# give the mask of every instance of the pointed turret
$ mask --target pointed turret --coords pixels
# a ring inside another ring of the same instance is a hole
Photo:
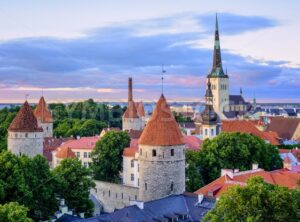
[[[182,139],[182,134],[180,131],[177,123],[163,94],[161,96],[157,103],[156,107],[139,140],[139,144],[148,145],[162,146],[181,145],[183,144]]]
[[[215,125],[217,122],[218,116],[216,112],[214,111],[213,104],[213,93],[212,93],[210,80],[208,80],[206,93],[205,95],[205,99],[206,103],[205,106],[205,110],[203,111],[201,115],[202,119],[202,124],[205,125]]]
[[[227,74],[224,73],[222,65],[221,51],[220,44],[219,31],[218,22],[218,18],[216,13],[215,33],[214,46],[213,62],[213,66],[211,72],[208,76],[211,77],[227,77]]]
[[[52,115],[49,109],[43,96],[40,99],[38,104],[34,112],[35,117],[42,123],[53,123],[53,120]]]

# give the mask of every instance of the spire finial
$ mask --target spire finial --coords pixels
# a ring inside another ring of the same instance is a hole
[[[162,70],[161,77],[161,81],[162,93],[163,95],[164,85],[164,75],[166,72],[166,70],[164,68],[164,64],[162,64]]]
[[[242,87],[240,87],[240,95],[242,95],[243,94]]]
[[[218,14],[216,13],[215,27],[216,32],[218,29]]]

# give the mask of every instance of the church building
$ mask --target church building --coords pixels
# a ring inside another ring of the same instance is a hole
[[[215,111],[218,115],[220,119],[234,119],[241,118],[249,111],[251,107],[250,103],[246,102],[245,101],[242,94],[242,90],[240,91],[240,95],[229,95],[229,77],[226,70],[225,73],[222,65],[222,61],[219,34],[218,19],[216,15],[215,34],[214,45],[213,62],[213,66],[211,72],[207,76],[207,82],[210,81],[213,95],[213,107]]]

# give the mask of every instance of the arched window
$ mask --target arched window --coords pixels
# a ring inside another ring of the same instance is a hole
[[[155,157],[156,157],[156,150],[154,150],[156,149],[152,150],[152,156]]]
[[[174,187],[174,183],[172,181],[171,186],[171,190],[173,193]]]
[[[174,156],[174,149],[171,149],[171,156]]]

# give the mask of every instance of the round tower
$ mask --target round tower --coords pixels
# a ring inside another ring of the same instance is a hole
[[[41,97],[37,106],[35,110],[34,109],[34,114],[36,118],[38,121],[38,126],[42,128],[43,130],[43,137],[53,137],[53,120],[52,115],[45,101],[44,97]]]
[[[173,194],[182,194],[185,190],[185,146],[182,140],[182,135],[175,120],[164,96],[162,95],[157,103],[156,107],[141,136],[139,140],[139,155],[138,159],[139,175],[139,200],[144,201],[148,201],[158,199]]]
[[[43,129],[38,126],[37,120],[32,111],[30,106],[26,100],[23,106],[14,119],[8,129],[8,150],[17,155],[26,155],[30,157],[33,157],[38,154],[43,155]]]

